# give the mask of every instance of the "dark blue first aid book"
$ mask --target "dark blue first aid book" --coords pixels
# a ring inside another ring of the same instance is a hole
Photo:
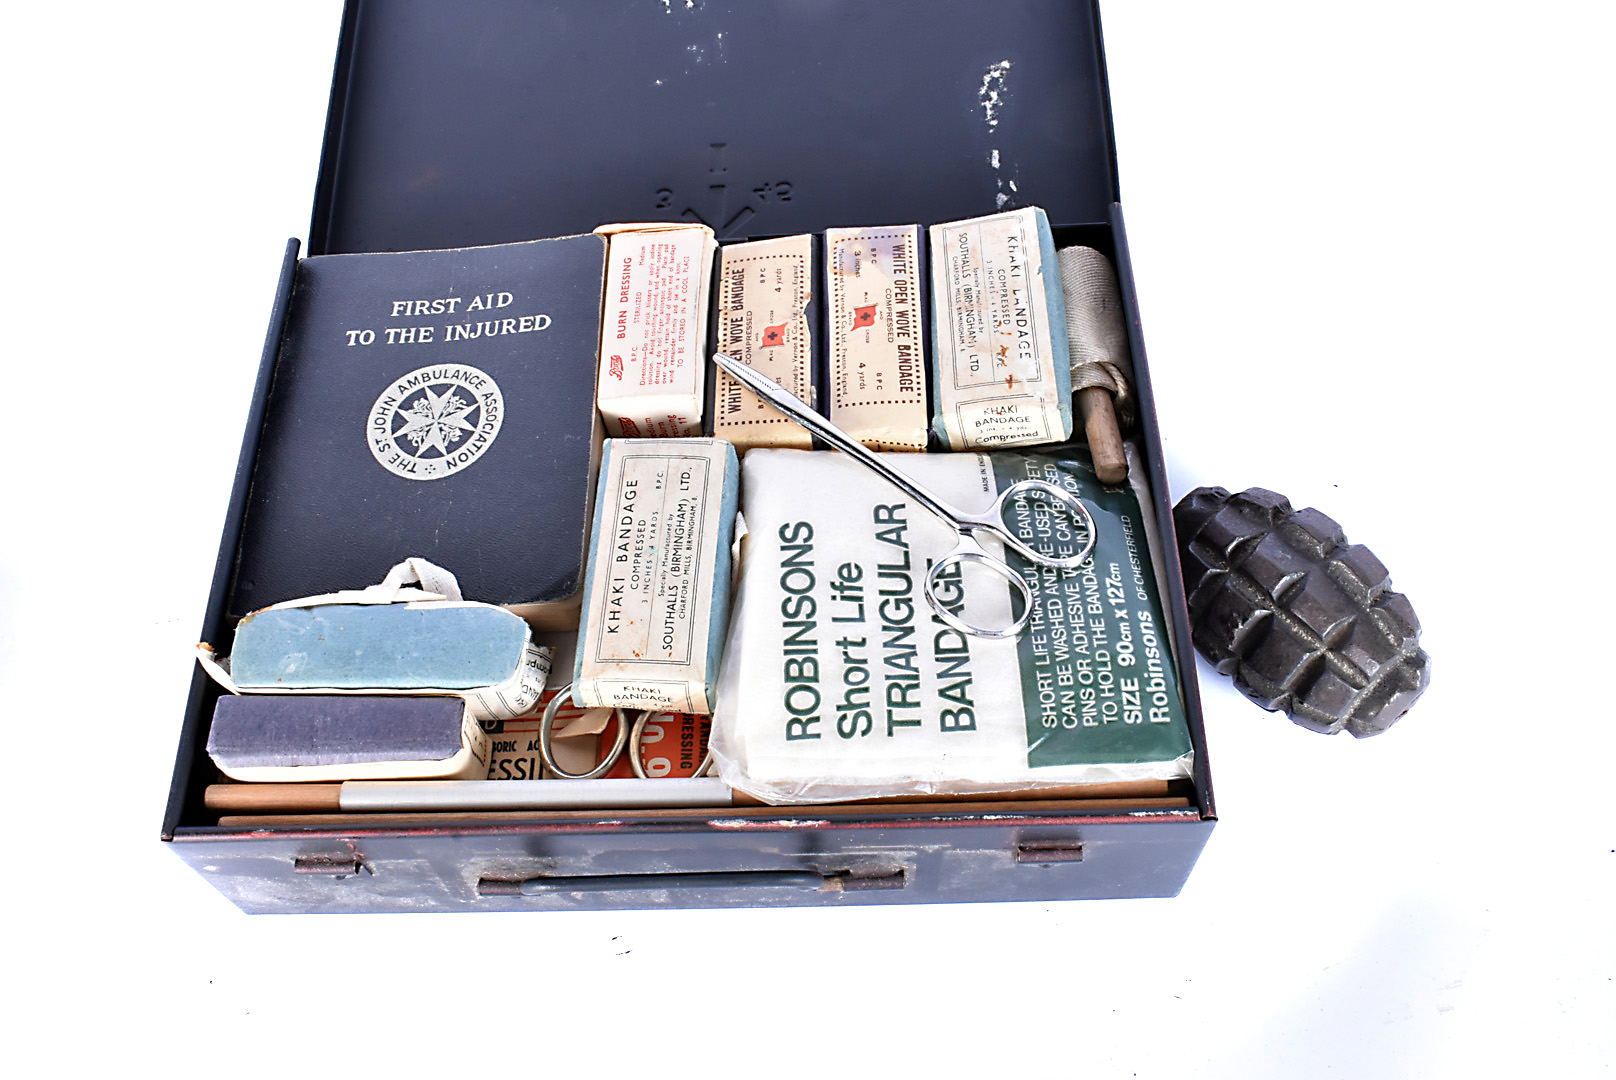
[[[421,556],[456,574],[465,599],[507,605],[540,626],[576,627],[600,439],[594,399],[606,242],[593,234],[451,250],[314,256],[299,262],[266,410],[231,591],[230,613],[236,617],[277,602],[375,583],[403,558]]]

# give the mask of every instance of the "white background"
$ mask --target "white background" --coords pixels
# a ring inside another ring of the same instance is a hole
[[[4,134],[7,239],[0,331],[7,403],[0,426],[0,668],[11,749],[4,798],[5,1055],[69,1074],[150,1067],[231,1075],[629,1071],[750,1075],[1032,1075],[1032,1069],[1123,1077],[1607,1075],[1616,1056],[1610,494],[1612,150],[1611,8],[1605,3],[1109,3],[1104,13],[1122,184],[1174,499],[1199,484],[1269,487],[1333,516],[1382,558],[1423,619],[1435,680],[1403,724],[1371,741],[1319,737],[1256,708],[1200,666],[1221,824],[1177,900],[848,910],[244,917],[157,840],[197,634],[284,239],[306,235],[340,5],[45,4],[8,12]]]

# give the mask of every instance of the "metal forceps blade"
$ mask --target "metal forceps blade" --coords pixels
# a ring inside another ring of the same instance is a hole
[[[923,585],[928,603],[944,623],[964,633],[991,638],[1014,637],[1022,631],[1033,609],[1032,590],[1021,574],[1004,559],[986,550],[975,537],[979,533],[989,533],[1023,556],[1040,565],[1064,569],[1077,569],[1094,550],[1096,531],[1092,516],[1082,501],[1059,486],[1037,479],[1023,479],[1007,487],[986,511],[975,514],[958,511],[822,417],[784,387],[745,364],[722,354],[713,354],[714,362],[739,382],[821,440],[873,470],[953,528],[959,539],[954,550],[932,565]],[[1006,580],[1022,596],[1021,612],[1009,625],[987,628],[967,621],[939,601],[935,584],[947,567],[967,563],[983,567]],[[1040,553],[1019,539],[1003,520],[1005,505],[1029,495],[1044,498],[1062,507],[1085,532],[1087,540],[1076,554],[1058,558]]]

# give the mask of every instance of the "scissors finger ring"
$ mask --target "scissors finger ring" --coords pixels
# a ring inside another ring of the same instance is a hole
[[[569,683],[554,695],[545,708],[539,730],[539,752],[544,765],[556,776],[563,779],[594,779],[602,776],[614,766],[624,750],[629,737],[629,725],[625,711],[621,708],[615,709],[616,733],[610,752],[591,770],[581,773],[570,773],[561,768],[554,759],[552,746],[553,728],[560,706],[572,698],[573,685]]]
[[[960,547],[933,564],[924,581],[924,591],[929,604],[945,624],[963,633],[990,638],[1014,637],[1021,632],[1029,618],[1033,605],[1031,588],[1021,574],[1007,563],[984,552],[973,542],[963,539]],[[944,603],[937,594],[937,583],[951,566],[968,564],[984,567],[1003,578],[1021,596],[1020,614],[1004,627],[986,627],[966,621],[954,609]]]
[[[640,778],[652,778],[652,774],[648,773],[641,758],[641,749],[644,732],[649,720],[658,715],[665,715],[656,710],[647,710],[641,712],[634,722],[631,729],[628,749],[630,765],[635,775]],[[713,753],[709,742],[705,755],[691,777],[699,777],[705,775],[713,762]]]

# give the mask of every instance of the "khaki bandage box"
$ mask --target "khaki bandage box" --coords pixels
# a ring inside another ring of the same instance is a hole
[[[1028,208],[930,227],[932,274],[932,371],[935,406],[933,430],[949,449],[985,448],[1066,441],[1072,434],[1071,387],[1065,307],[1050,224],[1041,208]]]
[[[706,714],[712,711],[713,692],[729,614],[731,549],[738,492],[739,464],[732,445],[717,439],[607,440],[601,471],[573,690],[577,704]]]

